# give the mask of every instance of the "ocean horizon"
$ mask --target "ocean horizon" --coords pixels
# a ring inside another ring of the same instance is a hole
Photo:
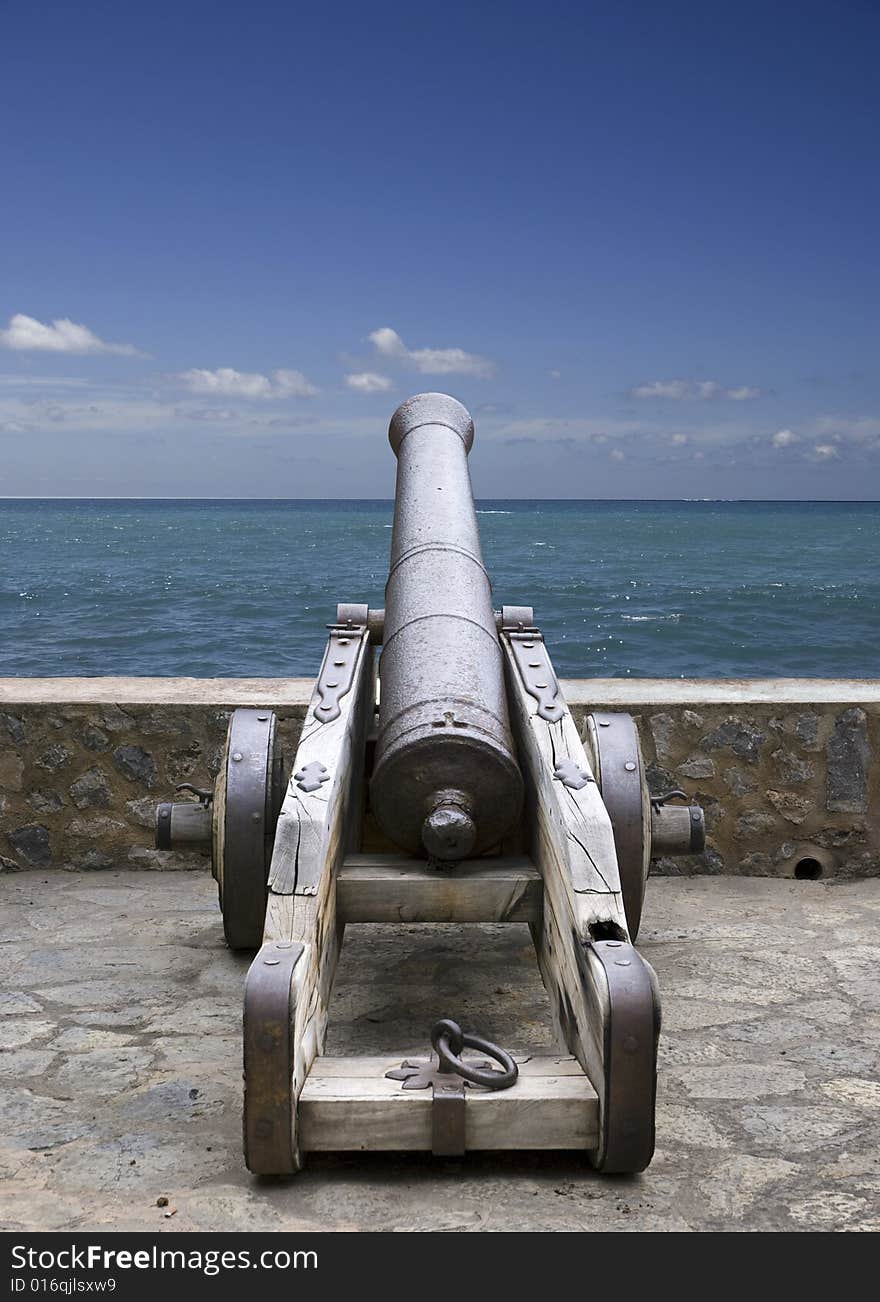
[[[660,677],[880,677],[880,503],[874,499],[505,499],[478,499],[481,538],[496,604],[532,604],[558,671],[565,676]],[[0,503],[0,676],[164,675],[269,677],[312,676],[318,668],[325,632],[338,600],[383,604],[393,506],[391,499],[2,497]]]
[[[291,503],[336,502],[394,503],[393,497],[369,498],[343,496],[334,498],[251,495],[240,496],[228,495],[202,496],[138,495],[0,494],[0,501],[42,502],[48,501],[105,502],[184,502],[195,505],[205,502],[274,502]],[[660,503],[723,502],[777,505],[794,504],[807,505],[816,504],[841,505],[858,504],[871,505],[880,504],[880,498],[839,498],[695,497],[671,498],[633,497],[557,498],[511,497],[509,498],[475,499],[475,506],[479,509],[481,501],[536,504],[541,503]]]

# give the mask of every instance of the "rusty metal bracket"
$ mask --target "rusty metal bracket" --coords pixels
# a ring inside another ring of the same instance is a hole
[[[609,1001],[604,1034],[604,1087],[600,1117],[600,1142],[596,1166],[607,1173],[636,1173],[649,1166],[654,1151],[657,1054],[661,1020],[659,993],[653,969],[629,943],[615,940],[587,942],[583,947],[584,962],[590,953],[600,964],[606,980]]]
[[[465,1091],[471,1084],[443,1066],[435,1052],[428,1060],[403,1061],[400,1068],[385,1072],[387,1078],[401,1081],[403,1090],[432,1089],[432,1154],[439,1156],[462,1156],[466,1150]],[[480,1063],[481,1067],[489,1068],[489,1063]]]
[[[673,789],[666,792],[653,795],[650,796],[650,802],[653,807],[657,809],[662,808],[670,799],[681,799],[687,801],[689,798],[685,792],[679,789]]]
[[[514,660],[526,690],[538,703],[538,715],[549,722],[558,722],[565,713],[565,706],[560,693],[559,684],[540,630],[531,629],[522,631],[506,630],[504,635],[508,637],[514,656]]]
[[[328,768],[317,760],[313,760],[294,774],[294,779],[299,789],[306,793],[311,793],[320,789],[322,784],[330,780],[331,776]]]
[[[477,1086],[493,1090],[511,1088],[518,1076],[518,1066],[506,1051],[481,1037],[463,1033],[457,1023],[443,1018],[433,1028],[431,1038],[435,1052],[427,1060],[403,1061],[400,1067],[386,1072],[386,1078],[401,1081],[404,1090],[432,1089],[432,1154],[439,1156],[462,1156],[466,1150],[465,1088]],[[465,1046],[486,1053],[500,1065],[501,1071],[495,1070],[489,1061],[462,1060],[459,1056]]]
[[[172,846],[172,838],[171,834],[173,807],[172,802],[164,802],[157,805],[155,844],[157,850],[170,850]]]
[[[495,612],[498,631],[529,631],[535,628],[533,607],[527,606],[503,605],[500,612]]]
[[[213,788],[200,788],[189,782],[183,782],[176,784],[174,789],[176,793],[183,791],[196,795],[198,803],[207,808],[213,802],[214,796],[214,792]]]
[[[292,1020],[292,981],[296,965],[305,950],[303,945],[291,940],[265,944],[258,952],[247,974],[243,1014],[244,1068],[244,1146],[247,1168],[257,1174],[287,1174],[297,1169],[292,1134],[294,1057],[291,1028]]]
[[[559,781],[565,786],[578,791],[595,780],[591,774],[575,761],[569,758],[565,758],[556,764],[553,775],[554,779]]]
[[[320,723],[326,723],[338,718],[341,712],[340,700],[352,689],[359,648],[368,624],[365,616],[362,623],[347,622],[342,625],[328,625],[329,631],[328,643],[316,685],[316,689],[321,701],[315,708],[315,718]]]

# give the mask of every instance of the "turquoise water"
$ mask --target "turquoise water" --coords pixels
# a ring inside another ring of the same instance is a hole
[[[880,503],[594,502],[481,502],[479,518],[486,563],[493,580],[496,603],[533,604],[559,672],[571,676],[880,676]],[[391,503],[362,501],[68,501],[0,500],[0,675],[98,675],[293,676],[314,674],[337,599],[381,604],[390,543]]]

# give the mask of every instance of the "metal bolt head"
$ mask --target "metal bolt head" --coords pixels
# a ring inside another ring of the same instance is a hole
[[[258,811],[254,811],[251,816],[252,821],[256,823],[261,820],[261,815]]]
[[[267,957],[263,960],[265,965],[271,966],[275,966],[280,964],[280,959]]]
[[[232,760],[235,762],[240,762],[243,758],[241,751],[237,751],[232,754]]]
[[[637,766],[634,761],[627,761],[624,766],[625,770],[629,772],[634,772]]]

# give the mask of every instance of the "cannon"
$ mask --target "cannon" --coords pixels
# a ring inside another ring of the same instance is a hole
[[[492,603],[491,586],[482,558],[467,463],[474,436],[473,421],[460,403],[443,395],[427,394],[410,399],[394,414],[388,436],[399,461],[390,566],[387,584],[381,666],[382,687],[375,766],[370,786],[373,810],[392,841],[416,854],[423,849],[440,860],[453,861],[481,854],[500,842],[518,817],[522,799],[522,783],[509,726],[501,649]]]
[[[635,722],[626,714],[595,711],[576,726],[530,605],[494,605],[480,545],[468,467],[475,427],[466,409],[451,396],[429,393],[410,398],[393,415],[388,435],[398,463],[394,519],[384,611],[356,603],[338,604],[291,767],[287,768],[278,741],[277,719],[270,709],[236,709],[214,789],[189,788],[190,798],[158,806],[157,846],[210,853],[229,946],[255,950],[244,992],[244,1143],[247,1166],[256,1174],[293,1174],[310,1151],[421,1150],[447,1156],[482,1149],[576,1149],[602,1172],[643,1171],[653,1154],[660,1001],[655,973],[635,947],[651,859],[703,849],[704,815],[679,790],[651,796]],[[430,1031],[431,1052],[424,1059],[327,1057],[323,1053],[334,973],[346,923],[523,922],[529,925],[558,1037],[558,1053],[511,1053],[445,1018]]]

